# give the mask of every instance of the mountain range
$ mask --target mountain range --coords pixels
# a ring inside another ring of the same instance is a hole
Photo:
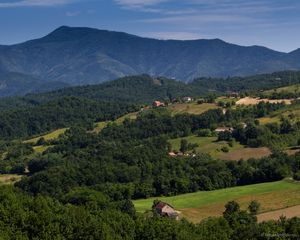
[[[300,49],[287,53],[279,52],[263,47],[257,46],[245,47],[227,43],[219,39],[207,40],[191,40],[187,41],[169,40],[159,40],[139,37],[125,33],[87,28],[78,28],[63,26],[44,37],[19,44],[7,46],[0,46],[0,96],[19,95],[34,92],[46,91],[68,86],[95,84],[129,75],[148,74],[154,76],[163,76],[188,82],[198,77],[212,77],[245,76],[284,70],[300,70]]]

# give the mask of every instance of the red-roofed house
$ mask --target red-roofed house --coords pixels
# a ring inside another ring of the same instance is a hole
[[[165,104],[159,101],[154,101],[153,103],[153,107],[160,107],[165,106]]]

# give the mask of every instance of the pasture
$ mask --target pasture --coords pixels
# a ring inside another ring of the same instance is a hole
[[[294,182],[290,180],[283,180],[281,181],[241,186],[211,191],[201,191],[193,193],[189,193],[171,197],[160,197],[137,200],[133,201],[136,210],[141,213],[151,209],[153,200],[158,199],[166,202],[174,206],[177,210],[181,212],[182,216],[193,222],[199,222],[204,219],[211,216],[221,216],[224,210],[224,205],[229,201],[235,200],[240,204],[242,209],[246,209],[249,203],[253,200],[257,200],[261,205],[260,213],[264,213],[293,206],[300,205],[300,183]]]
[[[259,159],[270,155],[271,153],[270,149],[265,147],[255,148],[249,148],[244,146],[237,142],[234,142],[232,147],[229,146],[228,142],[224,141],[217,142],[217,137],[200,137],[193,135],[186,137],[173,139],[169,140],[172,146],[172,151],[179,151],[180,147],[180,143],[182,139],[186,139],[189,143],[194,144],[198,144],[198,147],[195,148],[197,154],[210,154],[212,157],[217,158],[224,160],[232,160],[236,161],[242,159],[247,160],[251,158],[255,158]],[[227,147],[229,151],[224,153],[222,150],[223,147]],[[193,151],[190,149],[189,153]]]
[[[169,105],[167,108],[171,110],[172,114],[173,115],[185,113],[194,114],[201,114],[209,110],[219,108],[216,104],[210,103],[208,103],[198,104],[194,102],[190,103],[180,103]]]
[[[285,92],[286,93],[299,93],[300,91],[300,84],[294,84],[296,85],[291,85],[287,86],[274,89],[264,91],[263,93],[266,95],[271,95],[271,94],[276,92],[277,93]]]
[[[134,113],[129,113],[121,117],[114,121],[119,124],[123,123],[125,119],[135,120],[137,118],[138,114],[138,112],[132,112]]]
[[[11,174],[0,174],[0,185],[8,185],[13,184],[21,180],[22,176],[23,175]]]
[[[93,131],[93,132],[98,133],[100,133],[102,130],[103,129],[107,126],[108,122],[102,121],[104,122],[98,122],[96,123],[94,128]]]
[[[65,131],[69,128],[64,128],[56,130],[44,135],[42,135],[38,137],[37,137],[24,141],[24,143],[27,143],[36,144],[37,142],[40,138],[44,138],[46,141],[53,140],[59,137],[60,135],[65,133]]]
[[[46,151],[47,149],[51,147],[52,146],[47,146],[41,145],[43,146],[34,146],[33,149],[35,153],[42,153]]]

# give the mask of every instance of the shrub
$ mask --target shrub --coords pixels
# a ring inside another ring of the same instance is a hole
[[[294,172],[293,178],[294,180],[299,181],[300,181],[300,171],[299,171],[295,173]]]
[[[230,151],[229,150],[228,147],[225,146],[221,148],[221,152],[222,151],[226,153]]]
[[[197,136],[200,137],[208,137],[212,136],[212,133],[210,129],[201,129],[197,131]]]

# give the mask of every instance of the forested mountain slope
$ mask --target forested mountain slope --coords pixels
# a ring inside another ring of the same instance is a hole
[[[241,76],[285,70],[295,70],[300,68],[300,57],[297,50],[291,53],[277,52],[266,48],[257,46],[245,47],[227,43],[219,39],[207,40],[180,41],[172,40],[167,41],[144,38],[124,33],[85,28],[60,27],[45,37],[16,45],[0,47],[0,68],[9,72],[17,72],[36,76],[44,80],[68,83],[72,85],[80,85],[93,84],[130,75],[147,74],[175,78],[182,81],[190,81],[198,77],[216,77]]]
[[[37,77],[30,75],[15,72],[11,72],[1,71],[0,69],[0,96],[2,97],[18,95],[22,95],[30,93],[34,93],[45,92],[57,89],[60,89],[69,86],[68,84],[61,82],[52,81],[52,82],[42,80]]]

